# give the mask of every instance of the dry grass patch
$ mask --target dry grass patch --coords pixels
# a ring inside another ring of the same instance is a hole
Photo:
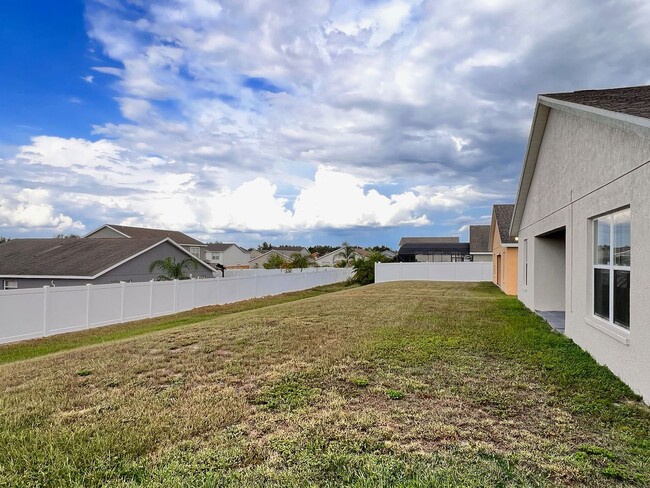
[[[629,389],[564,337],[556,334],[517,302],[488,284],[396,283],[372,286],[224,316],[193,325],[0,367],[0,485],[159,486],[558,486],[640,486],[650,482],[650,416],[647,409]]]

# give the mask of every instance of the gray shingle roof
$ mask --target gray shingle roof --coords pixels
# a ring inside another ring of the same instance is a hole
[[[513,204],[499,204],[493,206],[494,212],[494,217],[496,220],[496,224],[498,227],[500,238],[502,244],[513,244],[518,242],[514,238],[510,236],[509,232],[515,205]]]
[[[79,276],[88,277],[93,276],[113,266],[158,243],[161,239],[109,239],[96,238],[92,239],[76,238],[66,239],[13,239],[0,246],[0,276],[22,275],[45,276]]]
[[[179,231],[168,230],[164,229],[156,229],[137,227],[126,226],[110,224],[105,224],[112,228],[134,239],[156,239],[161,240],[168,237],[178,244],[183,245],[203,245],[205,244]]]
[[[595,90],[584,90],[565,93],[542,94],[546,97],[564,101],[593,107],[605,110],[646,118],[650,118],[650,85],[642,86]]]
[[[459,237],[401,237],[399,244],[400,247],[404,245],[413,244],[427,244],[450,243],[459,243]]]
[[[470,225],[469,230],[470,253],[479,252],[492,252],[489,248],[490,225]]]

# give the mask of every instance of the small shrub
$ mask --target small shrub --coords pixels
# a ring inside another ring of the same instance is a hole
[[[399,400],[403,398],[404,398],[404,393],[398,390],[390,389],[386,390],[386,394],[390,400]]]
[[[349,379],[349,382],[356,386],[360,387],[364,387],[368,386],[369,382],[368,378],[362,377],[353,377]]]

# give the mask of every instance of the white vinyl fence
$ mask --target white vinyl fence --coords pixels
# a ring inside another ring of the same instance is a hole
[[[290,273],[260,270],[250,276],[241,276],[207,279],[196,279],[177,281],[158,281],[94,285],[49,287],[0,291],[0,344],[46,336],[170,314],[208,305],[219,305],[254,298],[290,292],[343,281],[350,277],[350,269],[327,268],[309,272],[294,271]]]
[[[467,282],[488,281],[492,280],[492,262],[417,262],[415,263],[377,263],[375,266],[375,283],[395,281],[463,281]]]

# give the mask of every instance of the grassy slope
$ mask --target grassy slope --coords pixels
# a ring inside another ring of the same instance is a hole
[[[221,317],[193,325],[0,367],[0,485],[235,486],[556,486],[642,486],[650,483],[650,412],[629,389],[563,336],[550,332],[544,322],[489,284],[394,283],[366,287]]]
[[[347,288],[345,283],[337,283],[289,293],[242,301],[230,304],[203,307],[171,315],[96,328],[83,331],[63,334],[16,343],[0,345],[0,365],[11,362],[38,357],[57,352],[64,351],[90,345],[113,341],[137,336],[148,333],[196,323],[220,316],[313,297]]]

